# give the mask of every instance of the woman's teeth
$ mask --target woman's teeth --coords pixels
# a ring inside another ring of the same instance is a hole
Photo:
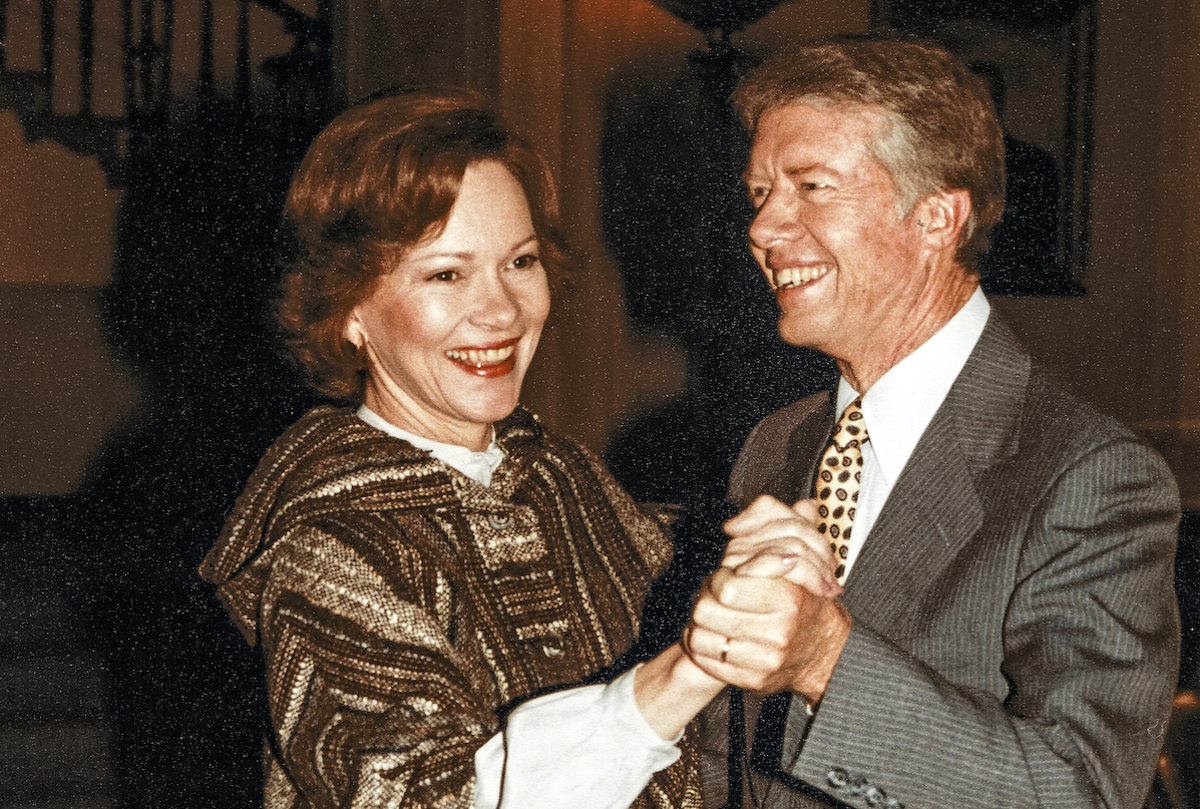
[[[446,352],[447,357],[455,361],[477,366],[481,366],[499,363],[509,358],[515,352],[515,345],[510,345],[502,348],[488,349],[454,349]]]
[[[826,265],[813,267],[791,268],[780,270],[776,270],[774,274],[775,288],[780,289],[804,285],[822,277],[830,271],[830,266]]]

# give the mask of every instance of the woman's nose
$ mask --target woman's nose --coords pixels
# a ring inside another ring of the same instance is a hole
[[[499,273],[488,273],[481,280],[474,302],[472,318],[476,323],[494,328],[502,328],[512,323],[520,315],[520,303],[518,298]]]

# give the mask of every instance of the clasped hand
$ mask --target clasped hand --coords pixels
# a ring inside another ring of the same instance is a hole
[[[683,645],[694,664],[710,676],[761,695],[788,690],[815,701],[821,698],[849,633],[850,616],[838,599],[842,590],[835,577],[836,562],[827,539],[816,530],[817,516],[815,501],[803,500],[791,507],[770,496],[762,495],[741,513],[725,523],[724,530],[730,539],[720,568],[706,580],[683,635]]]

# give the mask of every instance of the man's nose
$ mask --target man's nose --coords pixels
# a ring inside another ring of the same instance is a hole
[[[794,238],[802,228],[792,208],[773,196],[769,196],[756,212],[749,229],[749,238],[753,246],[765,251],[789,236]]]

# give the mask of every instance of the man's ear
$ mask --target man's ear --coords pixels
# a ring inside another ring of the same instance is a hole
[[[926,240],[931,240],[931,246],[940,249],[956,247],[959,235],[966,223],[972,209],[969,191],[962,189],[934,193],[918,203],[912,215],[923,230]]]

